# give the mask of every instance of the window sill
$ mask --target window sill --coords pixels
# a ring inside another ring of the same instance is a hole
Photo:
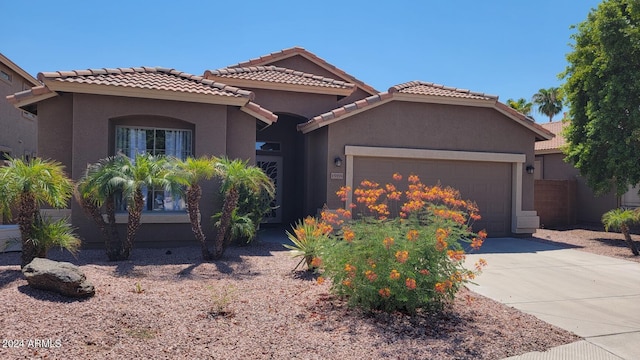
[[[178,224],[179,223],[190,223],[189,217],[186,212],[149,213],[142,213],[141,224],[150,223]],[[121,224],[126,224],[128,219],[128,213],[117,213],[116,216],[116,223]],[[107,220],[106,215],[102,215],[104,216],[106,222]]]

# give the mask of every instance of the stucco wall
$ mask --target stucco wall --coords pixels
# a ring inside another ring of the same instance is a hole
[[[16,108],[6,100],[6,96],[31,88],[32,84],[0,62],[0,70],[10,75],[11,81],[0,78],[0,151],[5,151],[10,150],[12,157],[21,157],[25,155],[31,156],[37,152],[37,119],[23,115],[22,110]]]
[[[412,148],[442,150],[456,150],[526,154],[526,164],[533,164],[534,134],[522,126],[493,109],[434,104],[393,101],[329,125],[327,154],[329,158],[339,155],[344,156],[345,145]],[[526,174],[523,169],[523,187],[522,210],[533,210],[533,175]],[[334,194],[345,181],[329,180],[326,197],[330,207],[336,207],[340,205]],[[327,164],[327,174],[331,171],[332,164]],[[469,174],[469,181],[473,181],[473,174]]]
[[[42,117],[40,136],[42,156],[56,159],[66,164],[73,179],[79,179],[83,174],[88,164],[115,153],[113,142],[113,133],[116,125],[131,125],[184,128],[193,130],[193,155],[198,156],[207,154],[218,155],[227,153],[227,106],[147,99],[81,94],[66,94],[43,102],[38,106]],[[169,243],[173,245],[193,243],[193,237],[189,223],[179,224],[142,224],[137,241],[140,246],[158,246]],[[230,148],[232,153],[244,156],[252,156],[255,139],[247,140],[255,135],[255,120],[243,114],[233,114],[234,124],[231,128],[234,133],[250,126],[249,135],[238,139]],[[204,195],[201,202],[202,222],[206,235],[210,240],[216,233],[209,219],[216,207],[217,188],[214,180],[202,184]],[[75,201],[72,205],[72,221],[87,246],[99,246],[99,234],[93,221],[85,216]],[[125,236],[124,224],[121,228],[121,236]],[[245,145],[239,144],[246,141],[251,141]]]
[[[328,167],[333,171],[344,171],[344,164],[342,168],[336,168],[332,161],[328,159],[327,143],[328,127],[323,127],[305,135],[306,139],[306,169],[307,177],[305,192],[305,215],[315,215],[320,208],[326,203],[327,183],[329,174],[327,173]],[[346,159],[342,156],[343,161]]]
[[[338,108],[336,95],[327,95],[308,93],[299,93],[287,91],[281,91],[262,89],[248,89],[255,93],[255,102],[275,113],[283,113],[301,116],[307,119],[328,111]]]
[[[563,161],[564,155],[560,153],[546,154],[542,155],[543,171],[543,179],[552,180],[576,180],[576,190],[577,222],[588,222],[599,223],[603,213],[618,206],[618,200],[614,193],[609,193],[598,196],[594,195],[593,191],[588,186],[585,179],[579,175],[579,171],[571,164]]]

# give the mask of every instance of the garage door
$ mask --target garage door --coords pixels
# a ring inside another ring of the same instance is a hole
[[[391,176],[394,172],[398,172],[406,176],[412,173],[418,175],[424,184],[431,185],[439,183],[443,186],[450,186],[459,190],[463,199],[469,199],[475,201],[479,207],[482,219],[474,224],[474,231],[486,229],[490,237],[496,237],[509,236],[511,232],[511,163],[433,160],[402,159],[367,157],[361,157],[355,156],[353,162],[353,183],[355,187],[364,179],[372,180],[383,184],[391,182]]]

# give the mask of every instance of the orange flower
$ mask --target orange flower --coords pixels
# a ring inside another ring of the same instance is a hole
[[[393,269],[390,274],[389,276],[391,280],[396,280],[400,278],[400,274],[397,270]]]
[[[487,235],[487,232],[484,230],[482,230],[478,232],[478,236],[482,239],[486,239]]]
[[[402,175],[398,173],[394,173],[392,177],[393,179],[393,180],[397,181],[401,181],[402,179]]]
[[[371,282],[374,282],[377,278],[378,277],[376,273],[371,270],[367,270],[365,273],[365,277]]]
[[[355,233],[349,228],[345,227],[344,229],[343,227],[343,236],[344,240],[348,242],[352,242],[355,237]]]
[[[456,261],[462,261],[465,259],[465,255],[464,251],[460,250],[448,250],[447,253],[448,256],[451,260]]]
[[[356,267],[353,266],[347,263],[344,268],[345,272],[351,273],[356,271]]]
[[[322,260],[318,257],[314,257],[311,262],[310,264],[311,266],[316,268],[321,266],[322,264]]]
[[[409,182],[415,184],[419,182],[420,181],[418,176],[413,174],[409,176],[408,179]]]
[[[445,239],[448,237],[448,231],[444,229],[440,228],[439,227],[436,231],[436,237],[437,241],[436,246],[436,250],[441,251],[445,250],[447,248],[448,244]]]
[[[390,237],[386,237],[383,241],[383,245],[385,246],[387,250],[392,246],[394,245],[394,238]]]
[[[425,269],[423,269],[419,271],[421,273],[419,274],[425,275],[425,276],[430,274],[429,270]]]
[[[350,279],[346,279],[342,281],[342,285],[346,286],[347,287],[351,287],[352,285],[352,281]]]
[[[367,261],[369,265],[370,266],[372,267],[370,268],[376,268],[377,265],[376,264],[373,259],[369,258]]]
[[[411,278],[407,278],[405,281],[405,283],[406,287],[410,290],[412,290],[416,289],[416,280]]]
[[[487,263],[485,259],[481,258],[475,264],[475,268],[478,272],[482,271],[483,268],[487,266]]]
[[[325,279],[321,276],[320,275],[317,279],[317,284],[322,285],[324,283]]]
[[[416,230],[412,229],[408,231],[406,236],[407,240],[411,241],[413,242],[417,240],[419,236],[419,232]]]
[[[309,216],[304,219],[304,224],[307,225],[312,225],[310,226],[316,225],[316,219],[313,217]]]
[[[390,297],[391,293],[389,288],[383,288],[378,291],[381,297],[386,298]]]
[[[401,263],[405,263],[408,259],[409,255],[408,251],[405,250],[403,251],[398,250],[395,254],[396,260]]]
[[[471,247],[475,250],[478,250],[482,245],[483,244],[483,240],[480,238],[473,238],[471,243]]]
[[[340,199],[342,201],[346,201],[348,193],[351,191],[351,188],[347,186],[343,186],[345,187],[341,187],[336,193],[336,194]]]
[[[435,284],[435,291],[439,292],[440,293],[444,293],[446,289],[445,288],[445,284],[439,282]]]

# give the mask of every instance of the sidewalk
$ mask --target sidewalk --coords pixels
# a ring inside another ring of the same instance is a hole
[[[623,260],[555,246],[529,240],[509,238],[487,239],[480,252],[467,257],[469,267],[479,258],[487,259],[488,265],[476,281],[477,285],[468,285],[471,290],[535,316],[549,323],[572,332],[584,338],[582,341],[557,347],[543,353],[535,352],[509,358],[509,360],[568,359],[602,359],[607,360],[640,359],[640,268],[640,264]]]

